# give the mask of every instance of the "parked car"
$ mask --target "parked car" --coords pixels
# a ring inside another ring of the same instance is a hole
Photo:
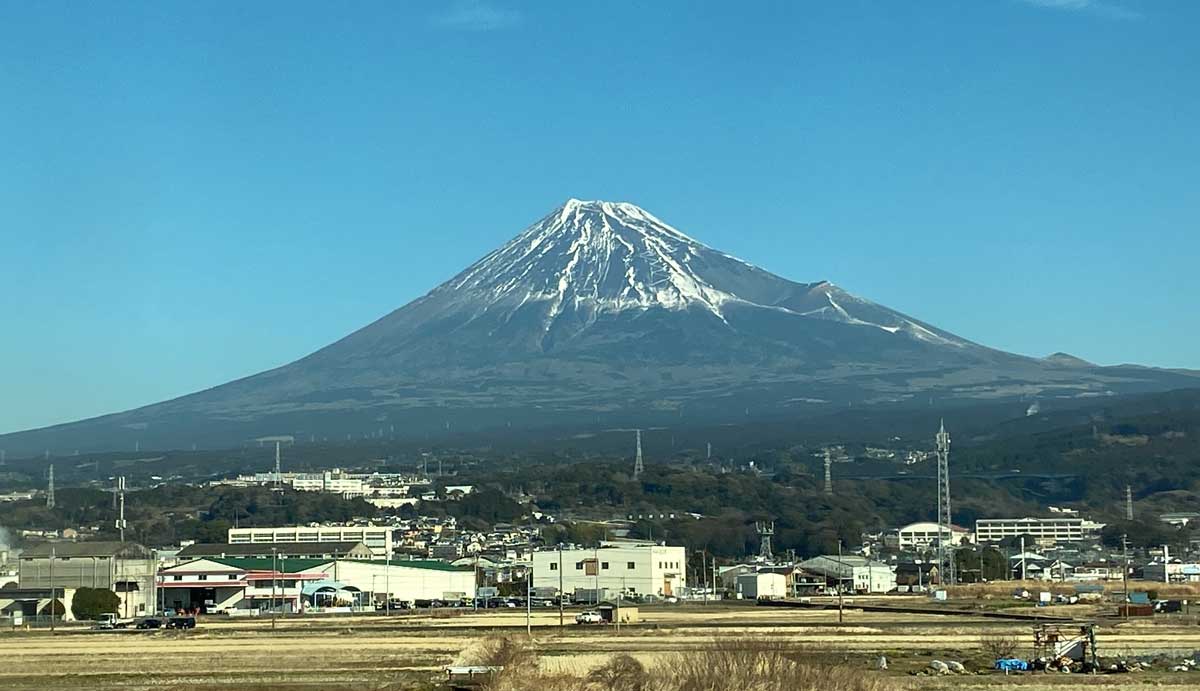
[[[586,610],[575,616],[575,620],[577,624],[599,624],[603,622],[603,619],[599,612],[594,610]]]
[[[157,629],[161,628],[163,624],[162,620],[155,618],[147,618],[137,623],[136,628],[139,629]]]
[[[170,619],[167,624],[167,628],[178,629],[191,629],[196,627],[196,619],[192,616],[178,616]]]

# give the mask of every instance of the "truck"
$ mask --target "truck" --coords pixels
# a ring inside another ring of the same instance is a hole
[[[93,626],[93,629],[100,630],[111,630],[128,628],[134,621],[133,619],[127,619],[119,617],[116,613],[103,613]]]

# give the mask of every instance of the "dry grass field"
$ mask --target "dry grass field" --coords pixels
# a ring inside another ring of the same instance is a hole
[[[941,678],[912,675],[934,659],[962,661],[971,670],[983,671],[990,664],[981,637],[996,634],[1016,637],[1022,646],[1030,646],[1031,623],[956,616],[848,610],[839,625],[836,611],[782,609],[727,605],[642,609],[642,624],[616,629],[570,625],[560,629],[557,610],[534,612],[532,637],[526,638],[524,612],[515,611],[433,616],[420,615],[283,618],[274,631],[269,620],[204,619],[196,630],[143,632],[41,631],[0,633],[0,689],[309,689],[434,689],[443,667],[501,636],[524,642],[537,658],[528,665],[540,674],[575,681],[624,654],[649,670],[676,670],[731,642],[768,641],[793,660],[827,675],[843,670],[870,684],[853,689],[986,689],[1011,686],[1026,689],[1200,689],[1200,672],[1172,673],[1162,667],[1138,674],[1086,676],[1034,674],[1006,676],[992,672]],[[1200,649],[1200,627],[1189,616],[1127,622],[1099,617],[1101,655],[1185,657]],[[886,673],[872,669],[880,653],[892,663]],[[538,691],[584,687],[556,686],[543,679],[535,682]],[[1074,615],[1089,618],[1106,612],[1076,607]]]

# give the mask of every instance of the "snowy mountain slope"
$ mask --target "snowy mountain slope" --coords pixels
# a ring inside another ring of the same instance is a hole
[[[289,365],[174,400],[110,416],[0,438],[10,448],[104,448],[136,431],[145,444],[222,444],[286,430],[304,436],[359,434],[384,422],[418,429],[445,421],[453,410],[464,425],[539,424],[551,420],[642,418],[657,411],[693,411],[718,420],[736,410],[789,415],[827,410],[831,405],[904,405],[932,399],[964,401],[1093,396],[1200,385],[1196,374],[1134,367],[1104,368],[1060,358],[1028,358],[987,348],[845,291],[826,281],[795,283],[706,246],[633,204],[572,199],[431,292],[327,347]]]

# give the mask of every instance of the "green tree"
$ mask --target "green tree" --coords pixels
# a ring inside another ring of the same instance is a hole
[[[77,590],[72,601],[71,610],[76,619],[85,620],[98,620],[102,614],[116,612],[120,603],[120,599],[117,594],[108,589],[92,588],[83,587]]]

